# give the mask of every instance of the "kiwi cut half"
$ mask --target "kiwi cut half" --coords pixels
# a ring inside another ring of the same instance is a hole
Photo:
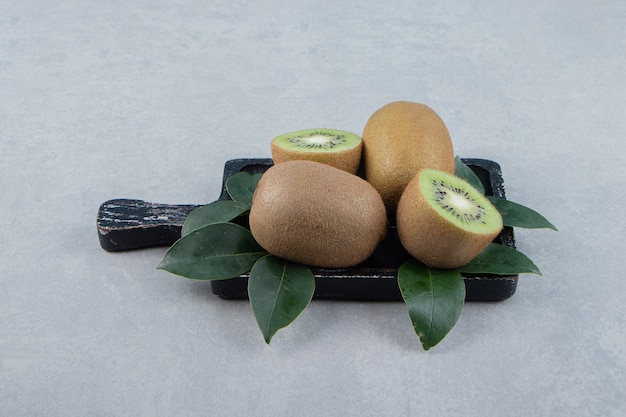
[[[272,139],[271,144],[272,157],[275,164],[293,160],[309,160],[327,164],[356,175],[360,163],[362,148],[362,143],[360,135],[341,130],[320,128],[318,129],[309,129],[283,134]]]
[[[397,224],[399,237],[406,250],[413,256],[429,266],[439,268],[455,268],[466,264],[482,251],[500,232],[503,227],[502,218],[499,212],[484,195],[463,179],[442,171],[431,169],[422,169],[411,181],[402,195],[397,212]]]

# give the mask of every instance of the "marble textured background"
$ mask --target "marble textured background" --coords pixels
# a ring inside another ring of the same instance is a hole
[[[626,118],[626,3],[618,0],[580,1],[392,1],[373,3],[291,0],[172,1],[0,0],[0,399],[0,416],[241,416],[416,416],[625,416],[626,406],[620,387],[626,386],[625,283],[623,275],[623,197]],[[297,321],[265,345],[247,303],[214,298],[208,284],[188,281],[156,270],[165,248],[111,254],[99,249],[94,219],[100,203],[111,198],[135,198],[164,203],[206,203],[219,197],[224,162],[230,158],[269,157],[269,140],[276,134],[308,127],[334,127],[360,133],[370,113],[394,99],[427,103],[446,120],[459,155],[497,160],[502,166],[509,198],[539,210],[559,227],[559,232],[517,230],[518,247],[538,264],[544,277],[521,275],[516,295],[503,303],[468,303],[456,327],[439,346],[423,353],[402,303],[313,302]]]

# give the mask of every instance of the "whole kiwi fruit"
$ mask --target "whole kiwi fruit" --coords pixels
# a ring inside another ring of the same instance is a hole
[[[321,129],[309,129],[283,134],[272,139],[271,144],[271,153],[275,164],[293,160],[310,160],[327,164],[351,173],[356,174],[359,168],[361,158],[362,146],[361,137],[353,133],[341,130],[319,128]]]
[[[249,217],[250,230],[258,243],[271,254],[297,263],[324,268],[342,268],[357,265],[369,257],[387,233],[387,220],[385,208],[381,198],[374,188],[360,177],[322,163],[303,160],[294,160],[272,166],[262,176],[255,191]]]
[[[451,138],[447,127],[436,112],[424,104],[404,101],[398,101],[387,104],[373,113],[365,125],[362,137],[363,144],[362,161],[365,179],[372,184],[381,195],[389,213],[394,213],[403,191],[406,186],[421,168],[433,168],[454,174],[454,156]]]
[[[439,268],[455,268],[466,264],[482,251],[499,234],[503,227],[501,215],[485,196],[464,180],[446,172],[430,169],[423,169],[418,172],[408,185],[401,197],[397,210],[396,220],[399,238],[405,249],[414,257],[430,267]]]

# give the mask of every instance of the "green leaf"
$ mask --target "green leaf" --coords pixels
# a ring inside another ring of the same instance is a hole
[[[469,183],[480,192],[485,195],[485,189],[483,184],[479,177],[475,173],[469,166],[465,164],[459,156],[455,156],[455,175],[465,180]]]
[[[499,197],[491,196],[487,197],[502,215],[503,221],[506,226],[529,228],[548,228],[556,231],[558,229],[543,216],[537,212],[520,204]]]
[[[250,209],[250,205],[230,200],[224,201],[217,201],[195,209],[186,218],[182,228],[181,235],[185,236],[191,232],[212,223],[219,223],[228,222],[245,213]]]
[[[542,275],[537,266],[525,255],[514,248],[495,243],[491,243],[487,248],[471,261],[467,264],[461,267],[457,268],[458,271],[468,273],[482,273],[504,275],[513,275],[521,273],[532,273]]]
[[[253,175],[246,172],[240,172],[230,176],[226,182],[226,188],[228,193],[233,200],[242,203],[250,205],[252,204],[252,197],[262,174],[255,174]]]
[[[216,280],[232,278],[248,272],[256,261],[267,254],[257,243],[250,232],[246,228],[230,223],[214,223],[195,230],[175,242],[164,257],[158,268],[188,278],[202,280]]]
[[[308,267],[269,255],[258,260],[252,268],[248,282],[248,295],[252,309],[260,329],[267,344],[278,330],[287,326],[296,319],[311,301],[315,288],[315,277]]]
[[[402,264],[398,271],[398,284],[403,298],[406,304],[416,333],[419,337],[424,349],[427,350],[439,343],[455,325],[461,313],[465,298],[465,285],[461,274],[457,271],[453,270],[433,269],[425,266],[414,258]]]

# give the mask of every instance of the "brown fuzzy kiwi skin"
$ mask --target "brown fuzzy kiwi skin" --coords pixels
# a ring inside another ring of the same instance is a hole
[[[272,255],[306,265],[325,268],[342,268],[354,266],[368,258],[386,235],[387,229],[387,220],[385,208],[381,198],[374,188],[361,178],[325,164],[311,161],[296,160],[274,165],[264,173],[255,191],[249,217],[250,229],[257,242]]]
[[[396,222],[399,238],[404,248],[414,257],[426,265],[435,268],[456,268],[466,264],[474,258],[490,244],[500,231],[485,234],[473,233],[460,228],[436,212],[425,199],[421,192],[419,178],[421,171],[419,171],[405,189],[397,208]]]
[[[293,160],[308,160],[326,164],[353,174],[357,174],[360,164],[363,144],[361,140],[358,145],[352,148],[333,152],[307,152],[291,149],[286,149],[277,145],[273,141],[271,144],[271,152],[274,163],[277,164]]]
[[[404,101],[398,101],[387,104],[373,113],[366,123],[362,137],[363,147],[362,161],[365,178],[381,195],[389,213],[394,213],[403,191],[419,169],[426,168],[438,169],[450,173],[454,173],[454,155],[452,141],[446,125],[434,110],[424,104]]]

